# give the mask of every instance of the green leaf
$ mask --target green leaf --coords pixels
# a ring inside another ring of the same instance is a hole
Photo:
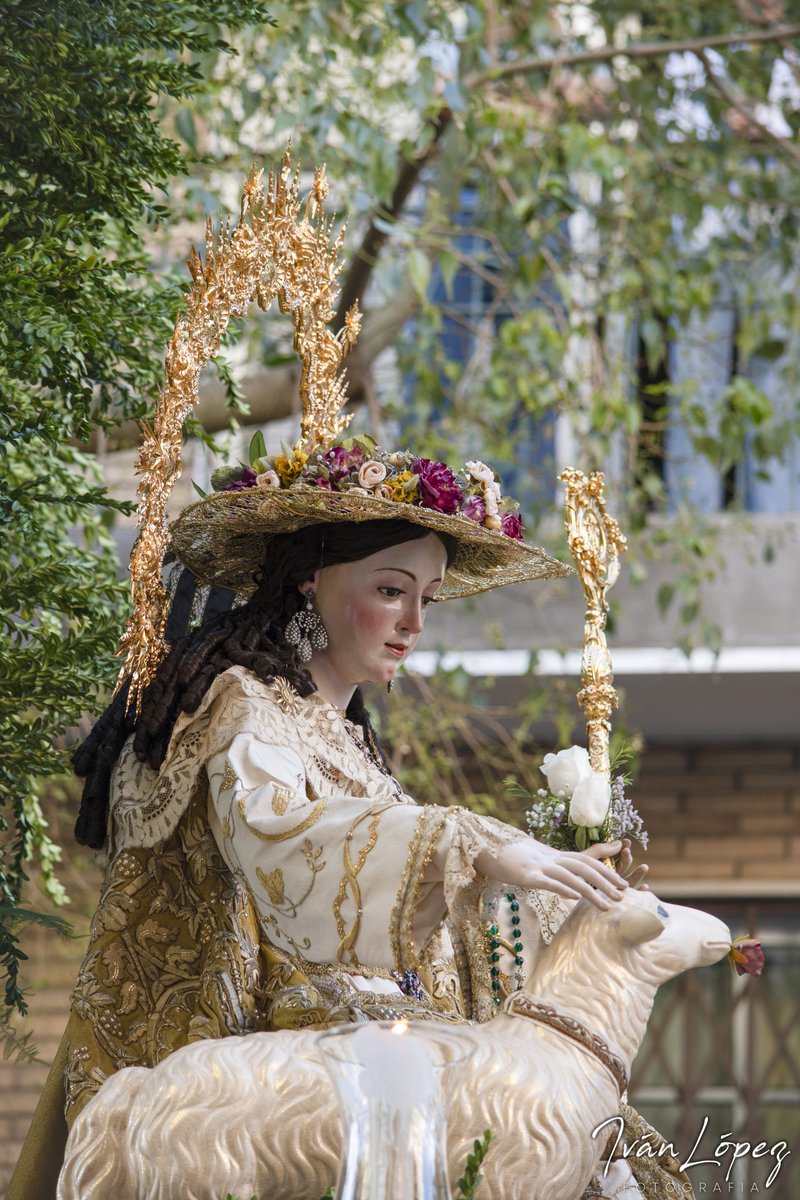
[[[675,591],[674,585],[667,583],[659,585],[656,598],[659,611],[663,617],[671,605]]]
[[[427,291],[431,276],[431,264],[427,255],[417,247],[413,247],[408,253],[408,272],[414,290],[419,297],[424,300],[427,295]]]
[[[248,452],[248,458],[251,465],[263,457],[267,457],[267,449],[262,430],[258,429],[251,439]]]

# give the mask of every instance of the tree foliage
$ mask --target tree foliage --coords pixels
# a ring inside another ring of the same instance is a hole
[[[93,457],[77,447],[95,427],[105,428],[122,414],[141,416],[159,384],[160,362],[179,293],[172,278],[154,278],[145,240],[147,229],[164,217],[169,183],[190,164],[182,148],[154,119],[157,102],[185,103],[209,85],[201,67],[231,49],[222,32],[268,19],[261,3],[230,0],[125,3],[121,0],[10,0],[4,5],[0,49],[0,185],[4,200],[0,228],[0,422],[2,465],[0,484],[0,775],[0,828],[5,832],[0,877],[0,939],[7,978],[5,1004],[25,1010],[16,972],[20,958],[14,916],[31,919],[17,908],[28,858],[36,853],[47,890],[57,903],[64,896],[52,869],[60,851],[48,839],[38,799],[38,780],[65,769],[64,753],[54,749],[53,738],[75,721],[113,678],[113,654],[125,605],[108,525],[119,504],[108,495]]]
[[[514,467],[514,479],[536,517],[554,504],[553,478],[565,460],[610,474],[616,511],[635,538],[630,563],[641,577],[650,557],[675,561],[675,582],[659,596],[698,637],[716,646],[717,630],[701,623],[700,586],[715,569],[714,524],[695,507],[687,459],[718,481],[719,508],[743,507],[745,457],[752,477],[767,474],[796,440],[799,312],[795,282],[798,234],[797,188],[800,75],[796,50],[800,5],[772,0],[739,0],[699,9],[691,0],[644,6],[626,0],[610,4],[408,3],[386,7],[367,0],[329,6],[295,1],[274,6],[279,28],[257,33],[262,52],[246,77],[230,73],[224,118],[202,117],[224,174],[243,160],[273,158],[289,135],[305,163],[326,160],[342,210],[350,213],[353,256],[343,279],[343,306],[366,293],[364,333],[350,367],[354,396],[399,419],[410,440],[439,454],[457,445]],[[705,320],[719,308],[733,312],[735,328],[729,378],[709,392],[695,374],[673,370],[676,342],[701,356],[714,350]],[[250,377],[246,391],[255,422],[291,411],[291,391],[272,387],[275,334],[269,328],[261,348],[265,370]],[[399,357],[394,396],[373,365],[387,347]],[[780,397],[761,386],[765,367],[778,362]],[[222,177],[216,166],[206,180],[213,192]],[[668,529],[651,517],[668,512]],[[560,449],[551,446],[557,421]]]

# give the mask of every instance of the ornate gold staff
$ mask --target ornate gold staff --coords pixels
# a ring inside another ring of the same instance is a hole
[[[584,628],[581,673],[582,686],[576,699],[586,715],[588,747],[592,769],[610,778],[609,743],[612,711],[618,703],[605,633],[608,608],[607,591],[617,580],[619,573],[619,557],[628,547],[616,521],[606,511],[603,494],[605,477],[598,471],[587,478],[579,469],[566,468],[559,477],[566,486],[565,509],[569,547],[584,589],[587,605]]]

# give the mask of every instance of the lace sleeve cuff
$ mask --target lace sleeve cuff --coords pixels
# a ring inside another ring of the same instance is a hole
[[[450,912],[455,909],[459,895],[477,881],[480,888],[485,884],[485,877],[475,868],[475,860],[481,852],[498,850],[529,836],[489,816],[476,814],[464,809],[450,809],[448,813],[455,818],[445,859],[444,880],[445,901]]]

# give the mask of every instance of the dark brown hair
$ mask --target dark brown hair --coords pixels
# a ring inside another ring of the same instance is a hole
[[[244,666],[267,684],[281,675],[301,697],[315,691],[313,679],[283,635],[287,623],[304,602],[298,586],[311,578],[318,567],[359,560],[388,547],[424,537],[431,531],[400,519],[359,523],[345,522],[313,526],[272,538],[258,587],[246,604],[215,615],[195,630],[175,640],[143,697],[140,716],[125,712],[128,690],[126,682],[72,758],[75,773],[85,779],[80,810],[75,828],[77,841],[97,849],[105,843],[111,773],[127,738],[134,733],[134,750],[139,759],[157,770],[162,765],[178,714],[197,710],[214,678],[234,665]],[[354,691],[346,716],[362,725],[375,753],[384,759],[359,688]],[[448,566],[455,556],[456,542],[446,535],[437,533],[447,549]]]

